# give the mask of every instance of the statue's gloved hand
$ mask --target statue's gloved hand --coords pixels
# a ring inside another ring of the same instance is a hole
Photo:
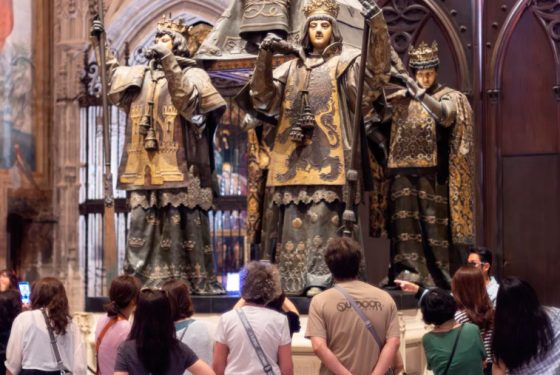
[[[296,46],[281,38],[274,33],[268,33],[264,40],[261,42],[260,47],[262,49],[273,53],[288,54],[293,54],[300,57],[305,58],[305,55],[302,46]]]
[[[426,89],[422,87],[414,80],[410,77],[406,76],[408,78],[405,83],[408,91],[413,97],[419,100],[421,100],[425,93],[426,93]]]
[[[95,38],[99,38],[101,34],[105,33],[105,29],[103,24],[99,19],[97,16],[93,19],[92,24],[90,30],[90,35]]]
[[[398,70],[397,69],[394,65],[391,65],[390,72],[391,77],[392,77],[403,83],[405,85],[409,78],[408,74],[406,72],[402,72]]]
[[[423,88],[411,77],[408,74],[399,72],[392,65],[390,72],[391,76],[400,81],[405,86],[410,94],[417,99],[419,99],[425,94],[426,90]]]
[[[168,48],[161,44],[154,44],[154,45],[147,47],[144,53],[145,57],[149,59],[152,59],[159,60],[164,57],[170,54],[171,54],[171,52]]]
[[[260,45],[260,49],[271,52],[276,52],[276,48],[278,47],[278,43],[283,40],[279,37],[279,36],[273,33],[268,33],[264,40],[262,41]]]
[[[379,7],[375,1],[376,0],[359,0],[362,5],[362,9],[361,14],[363,15],[366,20],[370,20],[382,12],[381,8]]]

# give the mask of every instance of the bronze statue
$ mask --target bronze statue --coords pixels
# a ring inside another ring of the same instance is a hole
[[[474,184],[473,112],[466,96],[457,91],[439,84],[436,79],[439,62],[437,43],[430,46],[422,42],[416,49],[411,47],[409,51],[409,64],[414,80],[406,73],[392,70],[392,77],[407,87],[387,97],[391,111],[384,111],[387,122],[368,127],[368,137],[383,131],[389,138],[387,160],[379,160],[386,164],[385,175],[388,184],[387,231],[391,239],[392,261],[390,276],[427,285],[435,285],[449,289],[453,266],[460,262],[461,249],[474,243]]]
[[[110,81],[109,100],[128,114],[125,147],[119,169],[117,187],[127,191],[131,217],[125,261],[125,272],[138,277],[148,286],[158,286],[168,278],[180,278],[188,282],[194,294],[223,294],[224,290],[216,278],[209,227],[208,213],[213,203],[213,158],[212,139],[218,122],[227,104],[213,86],[206,72],[196,67],[194,60],[189,59],[185,24],[164,18],[158,23],[154,46],[150,46],[145,53],[149,61],[147,66],[121,67],[113,56],[107,56],[107,68]],[[92,33],[101,32],[103,25],[94,21]]]
[[[267,172],[262,235],[260,239],[264,256],[272,259],[279,267],[285,292],[292,295],[306,293],[310,296],[331,285],[331,276],[323,260],[323,254],[328,240],[340,234],[345,197],[347,193],[346,176],[352,152],[360,152],[360,195],[370,180],[367,147],[351,150],[351,130],[360,64],[360,50],[343,44],[337,21],[339,5],[335,0],[309,0],[303,9],[306,19],[303,26],[301,43],[295,46],[275,36],[269,36],[261,43],[254,73],[250,83],[252,103],[256,111],[270,117],[277,116],[278,121],[271,138],[269,129],[265,129],[268,139],[272,138],[270,151],[264,153]],[[363,1],[363,13],[370,26],[368,57],[366,67],[364,98],[364,114],[368,104],[381,95],[383,85],[388,81],[391,58],[391,51],[386,24],[379,7],[372,1]],[[273,53],[293,54],[297,57],[272,70]]]

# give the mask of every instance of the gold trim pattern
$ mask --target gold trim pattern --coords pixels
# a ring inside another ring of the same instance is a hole
[[[198,207],[204,210],[210,210],[213,205],[213,194],[211,188],[201,188],[200,183],[200,179],[192,174],[192,167],[188,175],[188,184],[186,189],[160,190],[147,190],[131,191],[129,198],[129,203],[132,210],[139,206],[145,209],[153,207],[161,208],[170,205],[176,208],[182,205],[191,209]]]
[[[393,214],[391,218],[393,221],[401,219],[406,219],[413,218],[411,219],[421,220],[429,224],[436,224],[448,226],[449,220],[446,218],[438,218],[432,215],[420,215],[418,211],[408,211],[402,210]]]
[[[297,195],[290,192],[285,192],[281,193],[277,192],[273,195],[272,199],[275,204],[280,205],[287,205],[291,203],[297,204],[302,203],[308,204],[311,203],[318,203],[322,200],[328,203],[330,203],[341,200],[339,194],[331,190],[317,190],[310,196],[306,190],[300,190]]]
[[[428,193],[424,191],[419,190],[410,188],[403,188],[403,189],[392,193],[391,198],[393,201],[399,198],[409,196],[414,196],[440,204],[448,204],[448,199],[444,197],[437,195]]]

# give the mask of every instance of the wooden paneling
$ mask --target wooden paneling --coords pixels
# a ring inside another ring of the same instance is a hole
[[[553,269],[554,258],[560,247],[560,199],[560,158],[559,95],[553,89],[559,82],[559,68],[558,41],[553,27],[560,14],[560,5],[555,2],[546,0],[505,0],[498,2],[484,1],[483,27],[485,92],[483,133],[484,153],[483,165],[484,171],[484,243],[496,251],[498,271],[504,275],[514,275],[526,279],[536,288],[544,303],[560,305],[560,295],[549,285],[556,285],[560,280],[557,271]]]
[[[532,12],[527,11],[522,16],[513,33],[508,45],[502,70],[502,88],[499,131],[502,155],[539,154],[560,152],[558,141],[559,128],[556,113],[558,105],[552,88],[555,81],[555,68],[553,51],[550,46],[546,32]]]
[[[538,156],[504,157],[503,162],[503,222],[504,274],[517,276],[529,281],[538,292],[542,303],[560,305],[560,294],[556,288],[560,283],[560,272],[558,272],[558,255],[560,248],[560,155],[544,155]]]

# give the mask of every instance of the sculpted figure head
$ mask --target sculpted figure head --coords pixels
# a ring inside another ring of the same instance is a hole
[[[182,21],[176,21],[169,19],[164,15],[157,25],[157,29],[154,43],[162,45],[173,52],[173,54],[177,56],[188,57],[189,55],[187,40],[185,36],[187,32],[187,26],[182,23]]]
[[[311,44],[315,50],[323,50],[331,43],[331,39],[333,30],[330,20],[322,20],[313,20],[309,22],[308,32],[308,36]]]
[[[335,0],[308,0],[303,9],[306,19],[302,33],[303,37],[302,44],[304,48],[307,52],[314,51],[319,53],[333,43],[342,41],[342,37],[337,24],[336,17],[338,16],[339,6]]]
[[[437,81],[437,72],[439,67],[438,46],[435,40],[430,48],[425,42],[421,42],[416,49],[410,46],[409,51],[409,67],[411,68],[412,72],[415,77],[418,84],[425,89],[432,87]]]

